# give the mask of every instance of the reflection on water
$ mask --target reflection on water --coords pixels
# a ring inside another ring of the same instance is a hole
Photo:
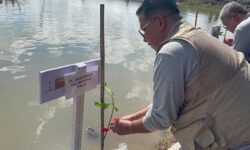
[[[135,111],[138,109],[148,105],[152,99],[152,77],[155,52],[144,43],[137,31],[139,27],[135,12],[139,5],[138,1],[132,0],[103,0],[30,0],[0,0],[0,88],[1,101],[0,102],[1,117],[0,140],[1,149],[16,150],[41,150],[48,149],[59,150],[70,149],[71,143],[72,100],[65,101],[63,97],[42,105],[38,104],[39,99],[38,78],[38,72],[42,70],[97,58],[99,57],[99,7],[100,3],[105,3],[105,30],[106,60],[106,81],[111,86],[115,93],[115,98],[119,111],[115,116],[118,117]],[[98,101],[99,97],[99,88],[87,93],[85,99],[84,128],[90,127],[98,131],[97,137],[91,138],[83,131],[83,150],[90,150],[100,149],[100,133],[98,130],[100,127],[100,122],[99,109],[93,105],[94,101]],[[159,132],[148,135],[143,134],[124,136],[118,136],[112,133],[107,136],[106,143],[106,149],[114,149],[118,147],[118,144],[123,142],[127,143],[129,149],[138,149],[151,150],[155,148],[160,136]],[[218,12],[208,12],[199,10],[198,21],[198,26],[209,31],[213,25],[218,23]],[[196,9],[183,6],[182,11],[183,18],[194,25]],[[109,114],[110,109],[105,112]]]
[[[17,7],[20,11],[21,9],[21,7],[22,3],[21,5],[22,1],[20,0],[0,0],[0,4],[3,4],[7,7],[11,5],[13,7]]]

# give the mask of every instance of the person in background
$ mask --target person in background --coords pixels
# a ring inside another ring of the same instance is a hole
[[[226,4],[225,4],[220,13],[219,17],[221,20],[225,28],[231,32],[234,33],[234,37],[233,46],[234,49],[243,53],[248,61],[249,63],[250,59],[250,14],[247,9],[243,6],[236,2],[231,2]],[[225,43],[227,43],[227,40],[225,40]]]
[[[154,96],[150,105],[134,113],[121,117],[112,121],[110,128],[115,133],[119,135],[123,135],[139,133],[147,133],[170,128],[174,136],[180,144],[175,145],[170,149],[197,150],[224,150],[229,149],[233,150],[250,149],[250,121],[249,117],[250,111],[250,66],[245,59],[243,54],[234,50],[202,30],[191,25],[183,20],[175,1],[171,0],[144,0],[136,13],[138,17],[140,25],[139,32],[146,43],[155,50],[156,56],[154,65],[153,88]]]

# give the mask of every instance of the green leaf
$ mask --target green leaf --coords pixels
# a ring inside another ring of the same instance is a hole
[[[94,102],[95,106],[105,109],[109,107],[111,105],[109,103],[105,103],[95,102],[95,104]]]
[[[112,90],[111,91],[111,87],[110,89],[107,85],[105,85],[105,89],[106,91],[112,99],[112,102],[114,102],[114,94]]]
[[[115,105],[114,108],[115,112],[118,112],[118,109]]]

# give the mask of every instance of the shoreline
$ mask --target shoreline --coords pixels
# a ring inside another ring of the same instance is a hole
[[[221,8],[227,3],[232,1],[228,0],[176,0],[176,2],[184,5],[197,5],[201,6],[200,5],[202,6],[200,7],[209,6],[217,8]],[[250,10],[250,1],[236,0],[235,1],[245,6]]]

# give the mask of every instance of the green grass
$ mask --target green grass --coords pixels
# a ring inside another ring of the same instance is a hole
[[[193,0],[187,0],[189,1],[185,1],[178,3],[178,5],[180,8],[184,7],[184,8],[186,7],[194,9],[199,10],[210,12],[217,12],[217,11],[219,12],[221,10],[222,6],[209,4],[198,3],[197,1]]]

